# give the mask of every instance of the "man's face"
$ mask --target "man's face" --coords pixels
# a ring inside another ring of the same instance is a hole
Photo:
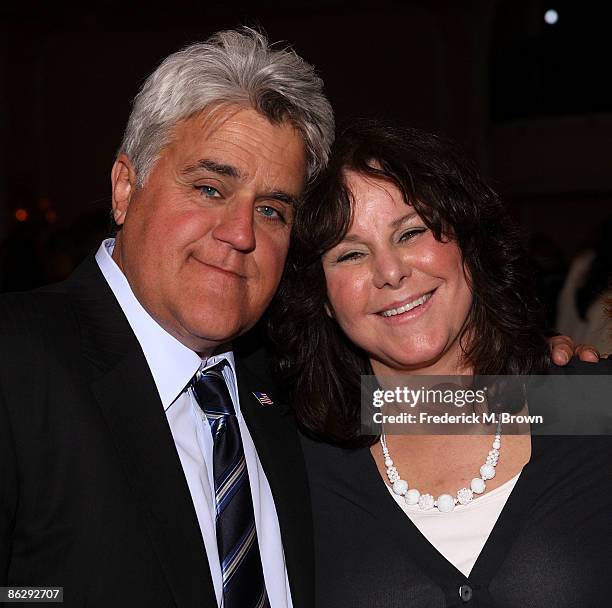
[[[127,157],[119,157],[113,169],[113,209],[116,222],[122,226],[117,238],[113,257],[126,276],[136,297],[152,317],[165,329],[192,350],[205,353],[243,333],[255,324],[271,300],[280,280],[288,248],[295,201],[300,195],[305,179],[306,161],[303,139],[289,123],[274,125],[252,109],[232,107],[216,114],[213,121],[200,114],[181,123],[174,129],[172,141],[162,152],[142,188],[136,188],[134,172]]]

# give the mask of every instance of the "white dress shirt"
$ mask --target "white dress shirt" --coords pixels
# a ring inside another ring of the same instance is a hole
[[[145,310],[135,297],[125,276],[111,257],[115,239],[106,239],[96,253],[96,260],[140,344],[150,369],[166,414],[191,495],[202,535],[218,604],[222,607],[222,576],[216,539],[213,464],[213,439],[209,423],[197,403],[191,389],[187,387],[196,372],[213,366],[224,358],[228,363],[223,372],[235,409],[240,429],[253,501],[255,521],[265,581],[271,608],[291,608],[292,604],[277,514],[270,487],[246,424],[241,414],[236,378],[234,357],[231,349],[202,361],[199,355],[185,346],[161,327]]]

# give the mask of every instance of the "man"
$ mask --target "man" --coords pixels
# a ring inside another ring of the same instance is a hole
[[[135,102],[112,173],[113,216],[119,231],[65,283],[34,293],[7,296],[3,300],[0,442],[0,585],[63,586],[66,606],[143,606],[311,607],[313,590],[309,498],[299,443],[286,408],[277,401],[262,364],[235,355],[229,344],[258,321],[278,286],[288,247],[293,211],[305,185],[326,162],[333,135],[333,114],[314,69],[291,51],[271,49],[261,34],[247,30],[222,32],[167,58],[145,83]]]
[[[333,136],[333,114],[313,69],[291,51],[271,49],[259,33],[246,30],[222,32],[167,58],[148,79],[136,99],[112,173],[113,216],[118,231],[64,283],[32,293],[5,295],[0,301],[0,586],[63,586],[65,606],[217,607],[311,607],[313,603],[312,543],[308,493],[301,450],[287,409],[278,402],[261,358],[236,354],[230,345],[258,321],[277,288],[288,247],[293,211],[305,185],[325,165]]]

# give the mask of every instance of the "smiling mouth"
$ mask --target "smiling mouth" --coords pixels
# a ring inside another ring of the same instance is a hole
[[[200,260],[194,256],[194,260],[196,260],[200,264],[211,269],[230,276],[241,279],[246,279],[246,276],[235,271],[227,269],[208,263],[204,262]]]
[[[422,305],[430,299],[434,292],[435,291],[431,291],[419,297],[396,308],[392,308],[376,313],[384,317],[390,317],[398,315],[409,311]]]

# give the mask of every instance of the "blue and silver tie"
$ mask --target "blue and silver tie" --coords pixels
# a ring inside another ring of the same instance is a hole
[[[224,361],[196,375],[192,385],[198,403],[209,421],[214,441],[213,463],[216,509],[216,528],[217,542],[222,571],[224,608],[270,608],[265,584],[254,519],[253,504],[245,458],[238,422],[230,395],[221,371],[226,364]]]

